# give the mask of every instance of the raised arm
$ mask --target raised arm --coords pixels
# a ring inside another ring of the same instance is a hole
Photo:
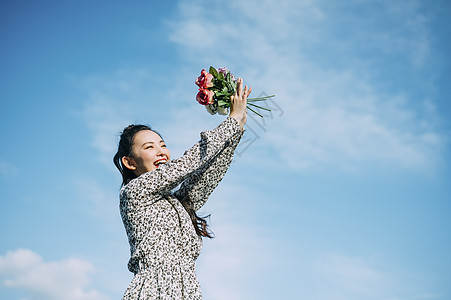
[[[130,199],[134,199],[145,202],[149,195],[159,192],[169,191],[181,183],[185,178],[198,169],[201,168],[217,155],[228,145],[232,143],[236,136],[241,134],[241,129],[237,120],[232,117],[227,117],[216,129],[201,132],[201,140],[189,149],[179,158],[162,165],[156,170],[145,173],[129,182],[122,190],[122,196]]]
[[[222,179],[228,169],[233,158],[233,153],[239,142],[244,131],[243,131],[232,140],[232,143],[219,153],[212,161],[200,168],[184,181],[180,189],[174,194],[181,200],[189,200],[192,202],[194,210],[197,210],[204,205],[209,196]],[[243,87],[243,78],[238,78],[237,83],[237,87],[235,95],[231,97],[231,107],[230,116],[237,120],[242,129],[247,120],[247,111],[246,107],[247,103],[247,99],[253,88],[248,89],[247,85]]]
[[[241,138],[244,131],[243,131],[234,138],[231,144],[227,146],[214,158],[202,167],[194,172],[185,180],[183,182],[180,188],[174,193],[179,200],[184,201],[188,200],[192,202],[194,210],[200,209],[205,203],[210,195],[222,179],[227,171],[232,161],[234,152]]]
[[[228,146],[223,150],[212,160],[200,168],[184,181],[180,189],[174,193],[181,201],[186,200],[191,200],[195,211],[204,205],[209,196],[222,179],[229,167],[233,158],[233,153],[239,142],[244,131],[243,131],[238,135],[236,135]],[[253,89],[246,86],[243,87],[243,79],[238,77],[237,84],[236,94],[231,99],[231,107],[230,116],[237,120],[242,129],[247,120],[247,108],[246,110],[247,98]]]

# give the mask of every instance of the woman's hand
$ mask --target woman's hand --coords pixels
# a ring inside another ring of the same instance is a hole
[[[237,83],[237,87],[235,95],[231,96],[230,116],[236,119],[239,123],[242,129],[247,120],[247,98],[252,90],[252,86],[248,89],[247,85],[243,88],[243,79],[238,77]]]

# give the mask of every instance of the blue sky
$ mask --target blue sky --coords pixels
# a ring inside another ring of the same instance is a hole
[[[201,212],[212,215],[210,224],[217,238],[206,241],[196,268],[205,299],[409,300],[420,299],[446,300],[451,298],[451,235],[450,102],[451,4],[447,1],[328,1],[304,0],[280,1],[224,1],[42,1],[3,1],[0,5],[0,121],[0,183],[2,208],[0,212],[0,299],[79,299],[96,300],[119,299],[132,278],[126,267],[129,256],[128,244],[118,211],[118,193],[121,179],[112,162],[120,131],[129,123],[147,123],[162,134],[175,158],[198,140],[200,131],[215,127],[225,117],[209,115],[195,100],[196,88],[194,81],[202,68],[226,66],[252,86],[256,97],[262,93],[278,95],[268,106],[274,110],[263,121],[250,115],[247,129],[230,170]]]

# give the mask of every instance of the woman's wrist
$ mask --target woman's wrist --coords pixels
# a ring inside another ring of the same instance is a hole
[[[243,129],[245,122],[246,122],[246,118],[242,116],[244,115],[243,114],[239,114],[231,112],[229,116],[235,119],[239,124],[242,129]]]

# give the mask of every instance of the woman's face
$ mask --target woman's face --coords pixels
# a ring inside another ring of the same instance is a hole
[[[134,171],[134,173],[138,176],[147,172],[155,170],[159,167],[160,164],[164,164],[170,160],[170,153],[161,137],[156,133],[150,130],[142,130],[135,134],[134,140],[132,148],[132,158],[128,158],[131,168],[127,166]]]

